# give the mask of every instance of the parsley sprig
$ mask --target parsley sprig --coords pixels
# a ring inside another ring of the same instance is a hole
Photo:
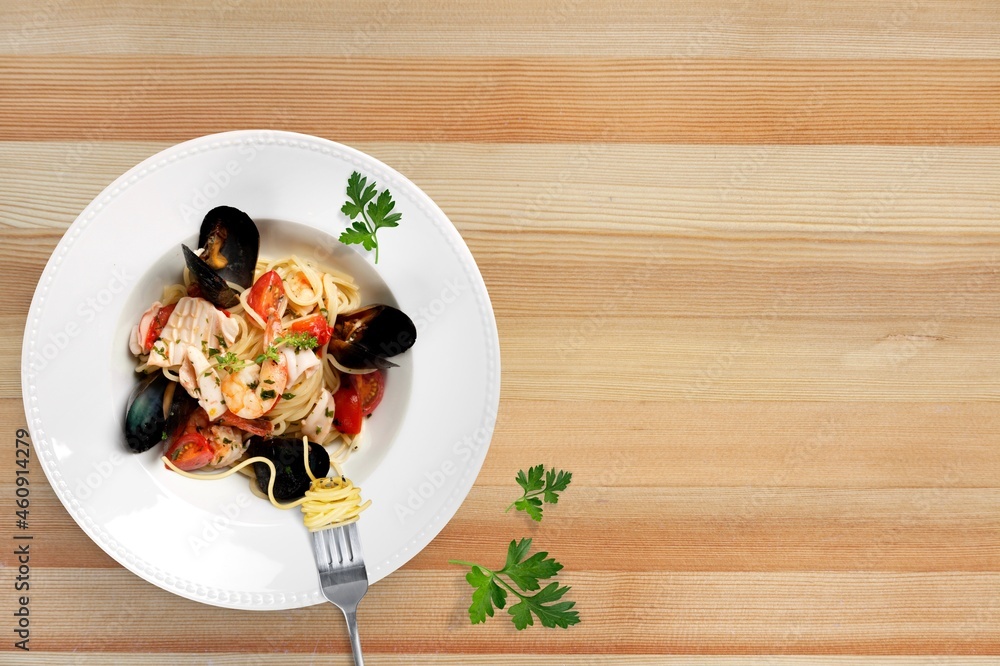
[[[230,374],[234,374],[242,370],[247,365],[246,361],[240,360],[235,353],[231,352],[222,353],[217,350],[212,350],[217,352],[211,357],[217,360],[218,366]]]
[[[266,360],[278,361],[278,345],[285,344],[299,350],[313,349],[317,347],[319,343],[316,337],[311,335],[306,332],[293,332],[279,337],[274,340],[274,344],[267,347],[261,354],[256,357],[254,362],[259,365]]]
[[[472,567],[465,578],[474,589],[469,615],[472,624],[484,623],[487,617],[493,617],[495,609],[503,609],[506,604],[508,590],[520,600],[507,610],[518,631],[534,624],[533,615],[546,627],[567,627],[580,622],[578,612],[572,609],[576,602],[559,600],[572,588],[552,582],[532,596],[522,593],[540,590],[539,580],[551,579],[564,567],[542,550],[526,558],[533,539],[523,538],[518,542],[514,540],[510,542],[504,567],[497,571],[469,562],[452,560],[448,563]]]
[[[554,504],[558,502],[558,493],[564,491],[572,480],[572,472],[558,471],[554,468],[545,471],[544,465],[538,465],[528,469],[527,474],[521,469],[515,479],[524,491],[522,496],[506,508],[507,513],[512,508],[525,512],[536,522],[542,521],[543,507],[543,502]]]
[[[355,170],[349,178],[346,192],[349,199],[340,210],[352,221],[352,226],[340,234],[339,241],[345,244],[360,244],[368,251],[375,250],[375,263],[378,263],[379,250],[378,249],[377,230],[384,227],[396,227],[401,219],[401,213],[392,213],[395,203],[388,188],[378,194],[376,182],[368,183],[368,179]]]

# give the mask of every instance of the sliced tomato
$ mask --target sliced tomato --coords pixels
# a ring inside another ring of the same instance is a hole
[[[226,411],[218,418],[221,424],[234,427],[249,433],[265,437],[270,436],[273,429],[273,423],[267,419],[262,418],[250,420],[238,416],[230,411]]]
[[[213,450],[206,437],[196,432],[190,432],[179,437],[170,445],[165,454],[170,461],[180,469],[187,471],[198,469],[210,463],[214,455]]]
[[[342,385],[333,396],[335,405],[334,426],[342,433],[353,435],[360,433],[362,422],[362,410],[360,397],[353,385]]]
[[[150,325],[144,344],[144,350],[147,352],[151,351],[153,345],[160,336],[169,318],[177,304],[173,304],[161,308],[156,314]]]
[[[380,370],[376,370],[365,374],[351,374],[351,383],[358,394],[361,402],[363,416],[369,416],[382,400],[384,392],[384,375]]]
[[[322,347],[328,343],[332,334],[332,329],[328,324],[326,317],[321,314],[315,314],[301,319],[294,322],[288,327],[290,331],[296,333],[305,333],[316,338],[319,346]]]
[[[260,277],[251,288],[247,298],[247,304],[263,319],[267,319],[269,315],[277,311],[285,294],[282,279],[276,271],[269,271]]]

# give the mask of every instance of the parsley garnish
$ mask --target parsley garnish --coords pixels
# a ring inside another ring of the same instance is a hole
[[[264,363],[268,359],[277,363],[279,354],[277,348],[274,346],[268,346],[263,353],[256,357],[255,363],[259,365]]]
[[[345,244],[362,244],[366,251],[375,250],[375,263],[378,263],[378,242],[376,236],[378,229],[385,227],[397,227],[402,213],[392,213],[395,203],[388,189],[383,190],[376,198],[377,186],[374,181],[369,185],[366,178],[356,171],[349,178],[346,192],[350,200],[345,203],[340,211],[353,221],[352,225],[340,235],[339,240]],[[355,219],[360,215],[361,219]]]
[[[295,394],[290,392],[285,392],[284,394],[283,392],[281,397],[285,400],[289,400],[295,397]]]
[[[267,390],[262,390],[260,394],[261,399],[267,400],[275,398],[277,394],[274,390],[269,389]]]
[[[226,349],[228,346],[223,336],[221,335],[215,335],[216,338],[218,342],[220,350],[221,349]]]
[[[217,361],[219,366],[231,374],[238,372],[246,366],[246,362],[238,358],[236,354],[232,352],[228,352],[224,353],[218,353],[213,356]]]
[[[566,627],[580,623],[578,612],[572,609],[576,602],[570,601],[558,601],[572,588],[553,582],[533,595],[522,594],[514,586],[525,592],[540,590],[539,582],[554,576],[564,567],[545,552],[539,552],[525,559],[532,541],[529,537],[518,542],[512,540],[509,545],[506,562],[502,569],[494,571],[480,565],[451,559],[448,563],[472,567],[465,580],[475,589],[469,609],[469,617],[473,624],[482,623],[494,615],[494,607],[501,610],[505,607],[508,590],[520,600],[508,609],[515,626],[519,631],[534,624],[532,615],[536,616],[544,627]],[[502,576],[508,577],[513,585],[507,582]]]
[[[558,503],[558,493],[564,491],[571,481],[572,473],[564,471],[556,471],[554,467],[546,472],[542,464],[528,469],[527,474],[521,469],[515,479],[524,492],[521,498],[517,500],[507,508],[508,513],[511,508],[526,512],[533,520],[540,522],[542,518],[542,512],[543,498],[545,503]]]
[[[306,332],[292,332],[280,337],[275,340],[275,347],[282,343],[300,350],[307,349],[313,349],[317,347],[319,343],[316,337]]]
[[[160,355],[165,359],[168,359],[165,349],[157,348],[154,343],[151,349]]]

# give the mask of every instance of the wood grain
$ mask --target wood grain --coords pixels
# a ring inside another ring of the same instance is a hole
[[[786,60],[698,59],[680,68],[661,59],[404,58],[163,56],[153,59],[131,56],[37,56],[0,56],[0,139],[182,139],[235,126],[274,127],[339,137],[346,141],[383,140],[534,142],[589,142],[841,144],[995,145],[1000,139],[1000,113],[993,95],[1000,86],[1000,59],[906,60]]]
[[[302,131],[349,143],[399,169],[433,197],[460,229],[483,272],[497,315],[503,358],[502,402],[494,441],[474,489],[447,528],[407,566],[373,587],[360,612],[370,664],[867,665],[993,664],[1000,656],[1000,300],[1000,5],[985,0],[890,2],[609,2],[602,0],[324,3],[260,0],[156,3],[55,0],[35,5],[0,1],[0,309],[0,419],[11,433],[24,424],[19,369],[24,320],[37,278],[63,232],[91,199],[128,167],[175,142],[214,131],[260,126]],[[171,596],[121,568],[76,526],[33,465],[32,652],[0,642],[0,662],[20,664],[349,664],[338,612],[329,606],[267,614],[221,610]],[[584,623],[567,631],[515,631],[503,616],[473,628],[465,615],[469,588],[448,558],[499,560],[507,539],[530,535],[562,561]],[[516,495],[516,470],[541,461],[574,471],[574,483],[541,525],[501,510]],[[0,614],[13,612],[14,553],[0,548]],[[0,509],[13,512],[13,448],[0,451]],[[12,522],[0,519],[0,542],[10,544]]]

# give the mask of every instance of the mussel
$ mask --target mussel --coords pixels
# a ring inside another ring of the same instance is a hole
[[[200,256],[187,247],[182,245],[186,263],[198,284],[203,296],[218,307],[226,308],[235,306],[239,302],[237,292],[226,283],[231,282],[246,288],[252,285],[259,248],[259,232],[255,224],[247,214],[233,207],[220,206],[207,213],[201,226],[199,237],[199,247],[205,249]]]
[[[258,436],[250,438],[246,453],[247,457],[263,456],[273,463],[277,471],[273,492],[276,499],[286,501],[297,499],[303,496],[312,482],[305,469],[302,439],[265,439]],[[330,469],[330,458],[325,448],[316,443],[309,442],[309,463],[310,469],[316,478],[326,477]],[[271,471],[265,462],[254,462],[253,467],[258,487],[263,493],[267,492]]]
[[[349,369],[362,370],[381,369],[397,366],[386,359],[407,351],[416,342],[416,326],[406,314],[392,306],[378,304],[369,306],[352,313],[338,316],[327,349],[340,365]]]
[[[178,384],[169,380],[160,372],[148,376],[137,385],[130,396],[127,404],[125,421],[123,430],[127,446],[135,453],[140,453],[148,450],[160,442],[170,439],[185,422],[197,404]]]

